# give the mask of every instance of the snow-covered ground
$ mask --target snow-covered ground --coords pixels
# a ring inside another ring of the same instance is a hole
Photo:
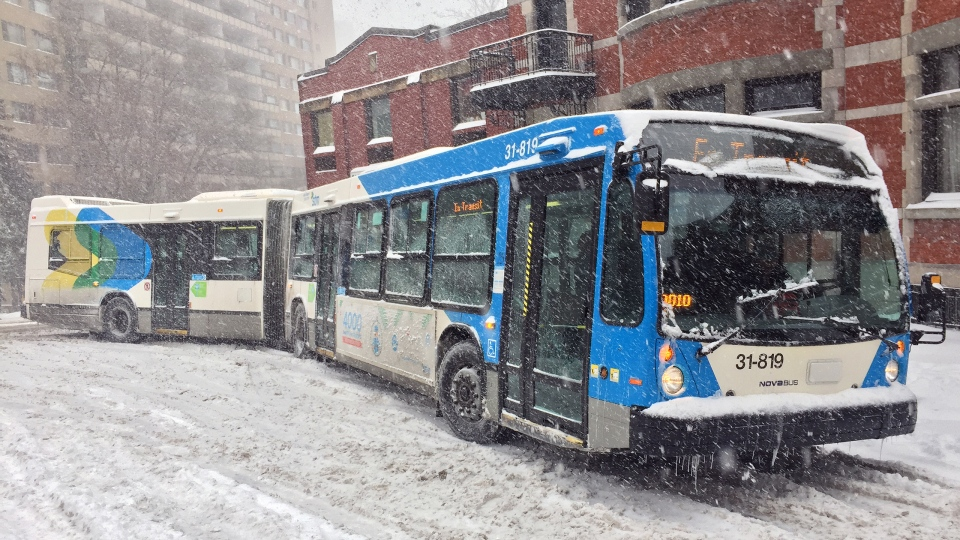
[[[502,445],[480,446],[455,439],[428,400],[341,365],[294,359],[289,353],[238,345],[149,341],[131,346],[100,342],[69,332],[33,328],[0,334],[0,539],[43,538],[300,538],[555,539],[712,538],[960,538],[960,361],[955,354],[960,334],[952,333],[946,345],[917,347],[907,380],[920,399],[920,422],[915,434],[885,441],[845,444],[826,449],[809,474],[798,476],[757,474],[744,484],[673,474],[672,470],[559,452],[519,436]]]

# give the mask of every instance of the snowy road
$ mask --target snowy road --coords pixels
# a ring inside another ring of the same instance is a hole
[[[0,334],[0,539],[43,538],[416,538],[445,539],[470,538],[740,538],[960,538],[960,360],[954,357],[960,334],[951,335],[952,344],[918,348],[908,378],[920,401],[920,423],[915,434],[886,441],[840,445],[827,451],[807,476],[756,475],[754,482],[736,486],[710,478],[677,477],[660,469],[589,460],[575,454],[561,454],[518,436],[504,445],[480,446],[455,439],[426,399],[340,365],[297,359],[284,352],[225,344],[149,341],[136,345],[104,344],[70,332],[34,330]]]

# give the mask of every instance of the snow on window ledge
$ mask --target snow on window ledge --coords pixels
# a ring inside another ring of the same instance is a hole
[[[960,219],[960,193],[932,193],[923,201],[908,205],[904,210],[904,217],[911,219]]]
[[[313,155],[326,154],[335,152],[335,146],[332,145],[328,146],[322,146],[318,147],[314,150]]]
[[[823,113],[821,109],[814,107],[800,107],[798,108],[784,109],[764,111],[753,113],[750,116],[765,118],[780,118],[801,115]]]
[[[454,132],[464,130],[481,127],[485,127],[486,123],[485,119],[478,120],[467,122],[463,122],[456,125],[453,129]]]
[[[382,144],[393,143],[393,137],[387,136],[389,137],[381,137],[372,139],[368,142],[367,146],[372,146]]]

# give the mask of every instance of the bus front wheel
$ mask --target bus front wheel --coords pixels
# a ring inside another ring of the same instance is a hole
[[[479,443],[490,443],[495,441],[500,430],[498,422],[487,414],[485,409],[486,391],[485,373],[482,359],[476,346],[467,341],[454,346],[447,351],[440,366],[439,397],[440,410],[457,436],[463,439]]]
[[[307,358],[310,354],[310,348],[308,344],[307,319],[305,310],[302,304],[298,304],[294,316],[293,321],[292,342],[294,355],[298,358]]]
[[[112,341],[127,343],[132,343],[139,340],[137,317],[136,309],[126,298],[113,298],[107,304],[104,311],[104,324],[105,336]]]

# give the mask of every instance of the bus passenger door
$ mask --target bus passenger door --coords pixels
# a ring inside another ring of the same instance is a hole
[[[318,267],[317,278],[316,311],[316,325],[317,347],[332,356],[335,351],[336,333],[335,314],[334,310],[338,284],[339,236],[340,215],[338,211],[320,216],[317,226],[318,249],[316,258]]]
[[[506,307],[505,368],[507,394],[503,409],[533,422],[557,429],[574,436],[585,437],[591,324],[595,277],[600,182],[602,167],[600,163],[570,171],[535,171],[519,178],[519,193],[515,192],[511,206],[511,245],[508,249],[510,300]]]
[[[197,231],[187,225],[168,225],[155,230],[154,237],[153,297],[152,328],[155,333],[179,335],[187,335],[188,331],[189,291],[191,275],[188,260],[193,252],[201,248],[201,240]]]

